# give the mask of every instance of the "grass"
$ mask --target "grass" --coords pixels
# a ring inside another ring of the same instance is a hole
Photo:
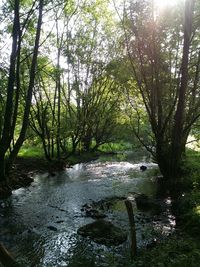
[[[43,147],[28,145],[29,144],[24,144],[20,150],[18,154],[19,157],[30,158],[30,157],[34,157],[39,158],[44,157],[44,152],[42,148]],[[117,152],[121,151],[130,150],[133,148],[131,144],[129,143],[124,142],[120,142],[118,143],[110,143],[104,144],[99,147],[99,150],[102,152],[110,153],[111,152]],[[94,158],[94,157],[97,153],[90,152],[86,153],[83,152],[81,155],[74,155],[69,158],[69,161],[73,163],[74,161],[76,164],[77,160],[79,163],[81,160],[84,161],[88,161]]]
[[[23,145],[18,154],[19,157],[28,158],[40,158],[44,157],[43,149],[39,147],[36,146],[32,147],[34,146]]]
[[[104,144],[99,147],[99,150],[103,152],[117,152],[129,150],[132,150],[133,148],[132,144],[125,142],[120,142],[116,143],[108,143]]]
[[[158,246],[152,249],[148,250],[142,251],[130,266],[133,267],[200,267],[200,245],[198,240],[194,239],[189,236],[185,235],[181,236],[182,235],[176,236],[170,237],[166,241],[162,243]]]

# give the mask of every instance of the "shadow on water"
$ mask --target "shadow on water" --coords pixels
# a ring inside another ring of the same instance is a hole
[[[50,177],[46,174],[36,176],[34,182],[29,188],[16,190],[11,197],[0,202],[0,224],[1,230],[0,235],[1,241],[15,256],[21,266],[50,267],[68,266],[69,267],[108,267],[117,262],[117,267],[128,265],[129,257],[129,251],[130,245],[128,240],[121,245],[108,247],[104,245],[97,244],[88,238],[84,238],[77,234],[78,228],[95,220],[90,217],[84,215],[81,210],[82,206],[87,203],[98,203],[112,199],[110,207],[103,210],[109,220],[121,228],[127,231],[129,228],[128,218],[123,201],[122,197],[132,196],[136,221],[136,226],[138,245],[140,249],[152,243],[152,240],[160,239],[172,232],[174,228],[175,220],[170,211],[171,203],[171,198],[159,199],[163,208],[160,212],[155,212],[155,208],[144,210],[138,209],[135,202],[135,198],[141,194],[145,194],[150,199],[154,199],[157,191],[156,180],[158,173],[157,165],[151,162],[150,157],[143,152],[129,153],[125,152],[110,157],[104,156],[92,162],[82,164],[78,164],[58,175],[54,177]],[[141,164],[147,166],[147,170],[143,172],[140,169]]]

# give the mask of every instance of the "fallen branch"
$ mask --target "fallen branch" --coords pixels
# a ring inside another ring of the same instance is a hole
[[[19,265],[15,260],[9,251],[5,248],[3,244],[0,244],[0,262],[4,265],[2,266],[9,267],[19,267]]]

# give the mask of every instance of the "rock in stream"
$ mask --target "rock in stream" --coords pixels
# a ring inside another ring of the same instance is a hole
[[[92,223],[83,226],[79,228],[77,232],[81,235],[85,237],[89,237],[94,241],[97,243],[102,244],[109,246],[114,245],[118,245],[126,241],[127,237],[127,233],[121,229],[110,222],[103,219],[99,219]]]

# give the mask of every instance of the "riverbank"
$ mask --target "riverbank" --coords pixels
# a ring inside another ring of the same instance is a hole
[[[47,172],[49,167],[49,163],[45,159],[36,157],[18,157],[15,162],[9,176],[9,182],[6,184],[1,184],[0,187],[0,198],[5,198],[11,195],[13,190],[23,187],[29,186],[33,181],[33,177],[36,173],[40,173]]]
[[[140,251],[138,255],[129,267],[180,267],[200,267],[200,237],[199,233],[200,221],[200,177],[199,173],[200,153],[191,150],[187,150],[186,158],[182,166],[182,175],[180,179],[179,185],[181,188],[181,192],[173,204],[173,212],[176,217],[176,231],[166,239],[164,241],[155,243],[154,247]]]
[[[153,247],[148,248],[139,252],[137,256],[133,261],[133,263],[126,267],[200,267],[200,245],[198,236],[196,238],[182,232],[178,232],[170,236],[162,242],[159,242]]]
[[[20,188],[29,186],[33,181],[34,175],[40,173],[45,173],[45,172],[49,173],[49,176],[55,176],[56,172],[63,171],[67,167],[73,166],[75,164],[83,162],[88,162],[97,159],[101,154],[105,154],[105,152],[98,152],[93,153],[83,153],[79,155],[73,155],[69,157],[65,160],[58,161],[54,160],[50,162],[43,157],[20,156],[16,158],[15,162],[9,176],[9,182],[6,184],[0,184],[0,199],[8,197],[12,194],[12,191]]]

